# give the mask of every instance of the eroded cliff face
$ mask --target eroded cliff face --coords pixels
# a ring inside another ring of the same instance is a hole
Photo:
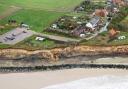
[[[37,55],[41,58],[44,58],[52,61],[56,61],[63,57],[68,57],[79,56],[83,55],[82,56],[84,55],[85,56],[103,55],[116,55],[123,54],[127,55],[128,53],[128,45],[124,45],[126,46],[106,46],[108,47],[101,46],[103,47],[99,46],[77,46],[71,47],[61,48],[57,48],[49,50],[45,50],[29,51],[21,49],[0,49],[0,58],[2,59],[4,57],[10,59],[16,59],[25,57],[33,55]]]

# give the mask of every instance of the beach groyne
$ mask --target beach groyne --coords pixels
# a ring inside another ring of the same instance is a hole
[[[29,67],[0,67],[0,72],[3,73],[12,73],[27,72],[32,72],[36,71],[34,72],[41,71],[51,71],[58,70],[69,69],[80,68],[84,68],[88,69],[88,68],[92,69],[96,68],[101,69],[103,68],[106,69],[110,68],[108,69],[126,69],[127,70],[128,69],[128,65],[118,65],[114,64],[116,65],[112,64],[64,64],[62,65],[45,66],[41,66]]]

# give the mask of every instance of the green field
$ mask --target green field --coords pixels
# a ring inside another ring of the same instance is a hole
[[[48,48],[46,49],[56,47],[57,42],[56,44],[56,42],[52,40],[46,39],[43,41],[37,41],[34,39],[38,36],[34,36],[30,37],[19,43],[11,47],[14,48],[23,48],[29,50],[34,50],[45,49]]]
[[[0,23],[2,24],[6,24],[9,19],[14,19],[18,21],[19,23],[22,22],[26,23],[26,24],[30,25],[31,29],[36,31],[39,32],[44,31],[42,30],[50,25],[50,23],[51,23],[56,20],[56,19],[64,14],[65,13],[59,13],[46,11],[34,10],[22,10],[20,11],[19,11],[12,15],[6,18],[1,20]]]
[[[0,12],[3,13],[7,11],[7,9],[11,6],[15,6],[20,7],[23,9],[19,11],[1,20],[0,19],[0,24],[5,25],[3,24],[7,24],[7,21],[10,19],[15,19],[18,23],[23,22],[29,25],[30,25],[31,29],[35,31],[41,32],[42,31],[46,28],[59,17],[64,15],[65,14],[70,14],[69,10],[73,10],[75,7],[76,6],[80,4],[82,0],[0,0]],[[1,35],[3,32],[0,31]]]
[[[64,12],[62,11],[72,11],[70,10],[75,9],[73,8],[82,2],[80,1],[84,1],[82,0],[0,0],[0,4],[3,4],[8,6],[13,5],[20,7],[34,9],[49,10],[51,11],[52,10]]]
[[[0,14],[5,11],[8,7],[0,4]]]

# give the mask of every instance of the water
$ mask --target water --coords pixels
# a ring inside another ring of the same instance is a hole
[[[58,85],[50,86],[51,87],[41,88],[44,89],[128,89],[128,76],[118,77],[120,76],[103,76],[101,77],[86,78],[84,79],[78,80],[67,83],[62,84]]]

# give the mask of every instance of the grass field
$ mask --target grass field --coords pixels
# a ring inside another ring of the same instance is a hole
[[[19,6],[24,8],[37,9],[45,10],[49,10],[52,11],[50,10],[54,11],[52,10],[57,11],[62,11],[60,12],[66,11],[70,11],[76,6],[82,2],[80,1],[84,1],[82,0],[0,0],[0,3],[8,6],[12,5]]]
[[[128,24],[128,15],[126,18],[121,21],[123,23]]]
[[[14,19],[20,23],[21,22],[23,22],[29,25],[30,25],[31,29],[36,31],[39,32],[44,31],[42,30],[50,25],[50,23],[51,23],[59,17],[63,15],[65,13],[59,13],[46,11],[36,10],[22,10],[20,11],[19,11],[12,15],[4,19],[0,20],[0,24],[6,24],[7,23],[9,19]]]
[[[9,6],[4,5],[0,4],[0,15],[5,11],[10,8],[9,7]]]
[[[46,39],[43,41],[37,41],[35,40],[37,36],[34,36],[30,37],[19,43],[11,47],[14,48],[23,48],[29,50],[34,50],[39,49],[37,50],[41,49],[50,48],[56,47],[56,45],[55,41],[47,39]]]
[[[72,9],[76,6],[80,4],[82,0],[0,0],[0,12],[2,12],[6,11],[9,7],[10,6],[15,6],[23,8],[22,10],[12,14],[12,15],[9,16],[1,20],[0,19],[0,24],[6,24],[9,19],[14,19],[18,21],[19,23],[22,22],[26,23],[26,24],[30,25],[32,30],[39,32],[44,31],[42,30],[46,28],[59,17],[64,15],[65,14],[70,14],[70,12],[67,12]],[[0,32],[0,33],[4,33],[2,32]]]

